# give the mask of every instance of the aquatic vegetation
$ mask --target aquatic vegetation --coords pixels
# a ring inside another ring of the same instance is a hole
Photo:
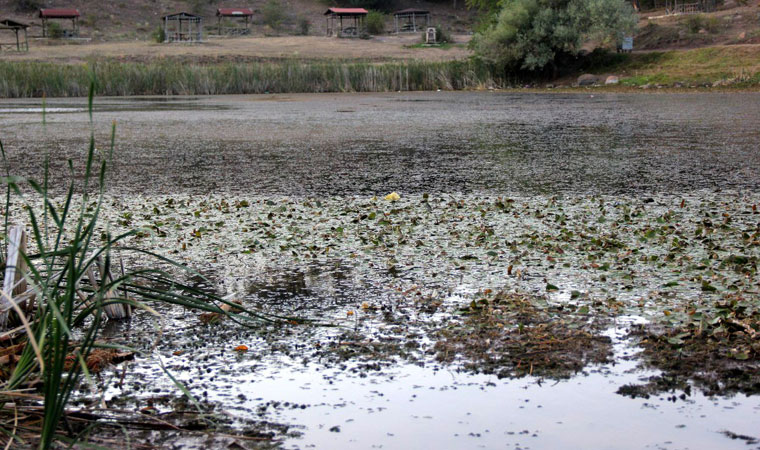
[[[94,73],[98,81],[95,87],[97,95],[114,96],[149,95],[198,95],[315,92],[373,92],[465,89],[499,85],[503,83],[502,77],[494,75],[487,64],[471,61],[427,62],[420,61],[375,63],[334,61],[320,62],[293,60],[246,63],[225,63],[210,65],[180,64],[174,61],[142,63],[127,63],[109,60],[101,60],[82,65],[57,64],[38,62],[0,62],[0,96],[7,98],[30,97],[69,97],[86,95],[90,85],[90,74]]]
[[[590,364],[608,363],[612,353],[610,337],[599,336],[603,317],[589,320],[588,307],[573,308],[562,305],[550,305],[542,298],[532,298],[523,294],[495,293],[487,291],[472,300],[462,312],[467,316],[460,323],[451,324],[438,333],[439,338],[435,345],[436,356],[439,361],[454,362],[464,357],[463,368],[482,373],[495,373],[499,378],[532,375],[539,377],[568,378]]]
[[[135,239],[148,243],[160,253],[189,261],[202,261],[203,269],[229,292],[250,292],[243,300],[244,307],[265,306],[274,310],[298,310],[315,319],[339,323],[403,323],[410,318],[428,334],[446,329],[440,317],[457,317],[457,308],[479,313],[463,317],[464,327],[442,332],[453,348],[474,336],[469,332],[477,328],[493,337],[515,333],[513,313],[528,312],[538,336],[563,335],[600,344],[600,358],[568,365],[574,371],[605,356],[603,340],[595,336],[603,322],[623,314],[643,316],[652,322],[651,330],[667,342],[687,330],[717,331],[728,319],[725,304],[737,304],[740,324],[757,312],[757,264],[760,247],[757,206],[760,201],[754,194],[698,191],[676,197],[531,197],[404,195],[394,202],[364,197],[297,198],[260,196],[153,196],[134,199],[110,198],[106,214],[115,221],[131,210],[130,226],[140,227]],[[422,355],[427,345],[405,346],[405,332],[383,344],[342,345],[346,342],[366,342],[355,335],[324,344],[321,351],[332,349],[346,355],[376,354]],[[756,352],[725,341],[716,341],[739,363],[756,360]],[[525,367],[510,359],[491,365],[494,372],[524,374]],[[562,318],[566,325],[551,324],[550,318]],[[287,272],[293,281],[275,281]],[[507,300],[522,297],[524,304]],[[365,292],[357,300],[355,289]],[[557,364],[553,357],[543,361]]]

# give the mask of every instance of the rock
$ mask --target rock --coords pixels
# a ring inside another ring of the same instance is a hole
[[[594,75],[590,74],[584,74],[580,76],[579,76],[577,80],[577,84],[580,86],[590,86],[595,84],[598,82],[598,78]]]
[[[612,75],[611,75],[607,77],[605,81],[605,85],[614,85],[619,84],[619,77]]]
[[[684,83],[680,82],[674,82],[673,85],[674,88],[682,88],[684,87]]]
[[[707,34],[707,30],[703,28],[701,28],[698,30],[698,34]]]
[[[652,85],[650,84],[645,84],[640,87],[642,89],[651,89],[652,87]]]

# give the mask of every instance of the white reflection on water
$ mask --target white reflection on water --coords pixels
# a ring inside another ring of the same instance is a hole
[[[86,112],[88,108],[72,107],[48,107],[44,108],[40,107],[14,107],[10,108],[0,108],[0,113],[36,113],[40,114],[44,112],[47,113],[79,113]]]
[[[647,399],[632,399],[615,393],[623,384],[638,383],[657,373],[640,371],[629,357],[639,351],[622,341],[629,325],[643,322],[639,317],[624,317],[605,334],[613,338],[616,364],[597,367],[571,379],[562,381],[541,380],[531,377],[514,380],[500,380],[492,376],[472,375],[433,368],[408,365],[390,370],[383,375],[349,376],[344,371],[312,365],[301,367],[289,364],[285,367],[241,370],[227,389],[209,392],[209,396],[224,403],[232,415],[243,414],[268,401],[308,404],[308,408],[279,408],[274,416],[275,420],[302,426],[304,437],[286,442],[286,448],[424,448],[447,449],[476,448],[608,449],[649,448],[749,448],[743,440],[730,440],[721,432],[728,431],[758,438],[757,424],[760,420],[760,402],[754,398],[709,398],[699,393],[675,402],[668,401],[665,394]],[[247,399],[240,402],[240,393]]]

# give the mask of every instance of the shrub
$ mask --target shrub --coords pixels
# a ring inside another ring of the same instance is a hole
[[[453,39],[450,34],[441,27],[441,25],[435,25],[436,35],[436,43],[440,44],[453,42]],[[423,30],[422,37],[422,42],[425,43],[427,39],[427,32]]]
[[[690,33],[695,34],[703,29],[710,33],[717,33],[720,28],[720,20],[716,17],[708,17],[701,14],[691,15],[686,17],[683,23],[686,28]]]
[[[311,24],[311,22],[305,17],[300,17],[298,21],[298,31],[300,35],[308,35],[310,30]]]
[[[275,30],[279,30],[285,19],[285,11],[279,0],[269,0],[262,9],[262,17],[263,23]]]
[[[385,22],[385,14],[378,11],[372,11],[368,12],[366,19],[366,30],[369,34],[374,35],[382,34],[384,32]]]
[[[16,9],[19,11],[35,11],[39,9],[43,6],[42,2],[38,0],[16,0]]]
[[[49,38],[54,39],[60,39],[64,33],[63,29],[59,23],[55,22],[48,22],[47,29],[47,34]]]
[[[162,43],[166,41],[166,36],[165,31],[163,27],[159,25],[154,31],[152,34],[153,40],[158,43]]]
[[[452,37],[449,32],[443,29],[440,24],[435,26],[436,34],[436,43],[450,43],[454,42]],[[423,37],[424,40],[424,34]]]

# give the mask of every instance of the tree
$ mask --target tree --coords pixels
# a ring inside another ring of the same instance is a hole
[[[541,70],[548,65],[555,68],[555,61],[562,56],[577,56],[584,42],[592,41],[604,44],[619,41],[624,35],[632,32],[637,21],[637,17],[629,2],[624,0],[502,0],[500,10],[495,16],[493,23],[475,36],[471,45],[477,55],[505,70]]]

